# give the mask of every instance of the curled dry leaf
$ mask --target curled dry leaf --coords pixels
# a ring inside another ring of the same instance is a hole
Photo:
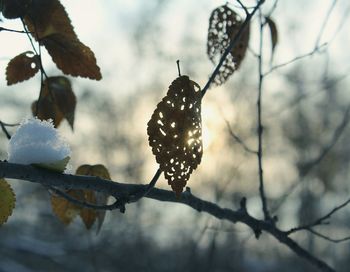
[[[241,27],[243,22],[239,16],[231,9],[225,5],[226,6],[221,6],[215,9],[212,13],[209,20],[209,24],[207,46],[207,53],[210,60],[215,64],[217,64],[227,48],[238,33]],[[237,43],[226,58],[213,82],[217,85],[221,85],[238,69],[245,56],[248,47],[250,32],[249,24],[247,25],[239,38]]]
[[[61,34],[52,34],[45,37],[41,41],[57,66],[63,73],[68,74],[74,76],[79,76],[97,80],[100,80],[102,77],[100,69],[97,65],[95,56],[89,47],[86,46],[77,39]]]
[[[7,84],[10,85],[27,80],[32,77],[39,71],[40,67],[40,58],[32,52],[28,51],[18,55],[12,59],[10,61],[7,66],[6,71],[6,76]]]
[[[61,76],[56,77],[49,77],[44,81],[40,96],[39,101],[35,101],[32,105],[32,109],[33,115],[37,117],[42,120],[52,119],[56,128],[64,118],[67,120],[73,130],[76,102],[76,98],[72,90],[71,84],[69,80],[65,77]]]
[[[111,180],[110,175],[108,170],[105,166],[101,164],[95,165],[89,165],[85,164],[78,167],[75,174],[81,175],[96,176],[104,179]],[[97,232],[99,231],[104,221],[106,211],[102,210],[82,209],[80,215],[85,224],[86,228],[90,229],[97,217],[98,224],[97,228]],[[91,191],[92,190],[84,190],[85,199],[89,203],[100,205],[106,205],[108,200],[108,195],[103,193]]]
[[[5,179],[0,179],[0,226],[7,221],[8,217],[11,215],[13,210],[15,206],[15,202],[16,200],[15,195],[11,187],[7,182]]]
[[[265,19],[268,26],[270,30],[271,43],[272,49],[272,56],[273,56],[275,49],[276,46],[278,42],[278,32],[276,24],[273,19],[269,18],[271,17],[266,17]]]
[[[192,172],[200,164],[203,150],[202,145],[201,105],[201,94],[199,85],[185,76],[181,76],[172,82],[166,95],[157,106],[148,124],[147,131],[149,138],[149,144],[155,157],[169,184],[179,197],[189,178]]]

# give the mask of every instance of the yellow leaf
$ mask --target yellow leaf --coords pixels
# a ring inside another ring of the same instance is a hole
[[[80,207],[59,196],[51,196],[51,203],[54,214],[66,225],[70,224],[75,217],[80,213],[81,209]],[[82,191],[80,190],[69,190],[65,192],[65,193],[76,199],[80,201],[84,201],[84,196]]]
[[[24,81],[34,76],[39,70],[40,66],[40,62],[39,57],[32,52],[31,51],[27,51],[13,58],[8,64],[6,70],[6,74],[7,84],[10,85],[20,82]]]
[[[84,208],[81,212],[80,215],[87,229],[90,229],[97,217],[98,224],[97,231],[99,231],[104,221],[106,211],[102,210],[96,210]],[[105,179],[111,180],[110,175],[108,170],[105,166],[100,164],[96,165],[89,165],[85,164],[78,167],[76,171],[76,175],[81,175],[96,176]],[[96,192],[89,190],[84,190],[84,194],[86,202],[93,204],[100,205],[106,205],[108,200],[108,195],[102,193]]]
[[[180,76],[172,82],[166,95],[157,106],[148,124],[147,131],[149,138],[149,144],[156,159],[164,173],[169,184],[179,197],[189,178],[192,172],[200,164],[203,150],[202,145],[201,105],[201,93],[198,84],[190,80],[188,76]]]
[[[0,225],[1,225],[6,222],[9,216],[11,215],[14,208],[16,199],[15,200],[15,195],[12,189],[5,179],[0,179]]]

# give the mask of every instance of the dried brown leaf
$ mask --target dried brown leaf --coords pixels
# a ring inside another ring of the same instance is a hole
[[[32,52],[28,51],[18,55],[12,59],[10,61],[7,66],[6,70],[6,74],[7,84],[10,85],[27,80],[32,77],[39,71],[40,67],[40,61],[39,57]]]
[[[201,105],[201,93],[198,84],[190,80],[188,76],[180,76],[172,82],[166,95],[157,106],[148,124],[147,131],[149,138],[149,143],[160,167],[173,190],[179,196],[183,190],[192,172],[200,164],[203,150],[202,145]]]
[[[61,76],[57,77],[49,77],[44,81],[43,86],[39,100],[39,102],[37,101],[32,104],[32,110],[33,114],[42,120],[52,119],[56,128],[64,118],[65,118],[73,129],[76,103],[76,98],[72,90],[70,82],[68,78]]]
[[[69,17],[64,7],[59,0],[33,0],[30,6],[27,15],[24,17],[24,21],[27,26],[29,30],[36,39],[41,39],[49,35],[58,33],[63,34],[68,37],[76,39],[77,36],[72,25]]]
[[[225,51],[237,34],[242,26],[243,21],[241,19],[234,11],[225,5],[217,8],[212,12],[209,20],[209,24],[207,46],[207,53],[210,60],[216,65],[219,61]],[[245,56],[248,47],[250,32],[249,24],[247,25],[244,30],[237,43],[226,58],[217,75],[214,80],[214,84],[220,85],[224,83],[239,67]]]
[[[41,40],[43,44],[54,61],[59,69],[63,71],[63,73],[68,74],[74,76],[79,76],[97,80],[101,80],[102,76],[100,72],[100,68],[97,66],[96,59],[93,53],[90,48],[86,46],[77,39],[61,34],[50,34]]]
[[[278,42],[278,32],[276,24],[274,20],[269,17],[266,17],[265,19],[268,26],[270,30],[271,43],[272,47],[272,56],[273,56],[275,49],[276,46]]]

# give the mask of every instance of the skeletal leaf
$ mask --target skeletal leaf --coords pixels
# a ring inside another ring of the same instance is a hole
[[[166,95],[157,106],[148,124],[147,131],[149,138],[149,143],[160,167],[164,172],[165,177],[175,193],[179,197],[189,178],[192,172],[200,164],[203,150],[202,145],[201,105],[201,94],[199,85],[185,76],[180,76],[172,82]]]
[[[45,80],[43,86],[39,100],[32,104],[32,109],[33,115],[37,117],[42,120],[52,119],[56,128],[64,118],[67,120],[73,130],[76,102],[76,98],[72,90],[70,82],[68,78],[61,76],[57,77],[50,77]]]
[[[82,208],[78,206],[67,200],[66,199],[59,196],[51,196],[51,203],[54,214],[66,225],[69,225],[76,216],[80,213],[81,209]],[[84,199],[83,190],[66,190],[68,191],[64,192],[73,198],[81,201],[85,200]]]
[[[241,19],[234,11],[225,5],[217,8],[212,12],[209,20],[209,24],[207,44],[207,53],[210,60],[216,65],[232,41],[236,36],[242,26],[243,21]],[[221,85],[238,69],[245,56],[248,47],[250,32],[249,24],[248,24],[239,38],[236,44],[226,58],[213,82],[217,85]]]
[[[0,226],[7,221],[8,217],[11,215],[14,208],[16,199],[15,200],[15,195],[12,189],[5,179],[0,179]]]
[[[56,33],[46,36],[42,39],[42,43],[45,47],[53,60],[57,66],[63,73],[77,77],[77,76],[84,77],[97,80],[100,80],[102,77],[100,69],[97,65],[95,56],[89,47],[86,46],[76,38],[72,38],[68,36],[63,34]]]
[[[265,19],[268,26],[270,30],[271,43],[272,47],[272,56],[273,56],[275,49],[276,46],[278,42],[278,32],[277,27],[275,21],[270,18],[271,17],[266,17]]]
[[[32,52],[31,51],[27,51],[11,59],[7,66],[6,70],[6,74],[7,84],[10,85],[20,82],[24,81],[34,76],[39,70],[40,66],[40,62],[39,57]]]
[[[99,231],[104,221],[106,210],[96,210],[83,208],[80,213],[80,215],[87,229],[90,229],[97,217],[97,222],[98,224],[97,229],[97,233]],[[111,180],[110,175],[108,170],[105,166],[100,164],[96,165],[89,165],[85,164],[78,167],[75,174],[82,175],[96,176],[105,179]],[[89,190],[84,190],[85,201],[92,204],[101,205],[106,205],[108,200],[108,195],[104,193],[96,192]]]

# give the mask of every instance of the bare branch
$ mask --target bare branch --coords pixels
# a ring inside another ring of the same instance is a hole
[[[348,237],[346,237],[338,239],[334,239],[324,235],[312,229],[308,229],[308,231],[315,235],[316,236],[317,236],[323,239],[333,243],[340,243],[345,242],[350,240],[350,236]]]
[[[245,151],[249,153],[256,154],[259,152],[255,151],[247,146],[243,140],[237,135],[234,133],[231,127],[229,122],[226,119],[225,122],[227,126],[229,132],[233,139],[240,144]]]
[[[259,191],[262,204],[262,208],[265,220],[270,220],[272,222],[267,205],[267,203],[264,186],[263,165],[263,161],[262,136],[263,132],[262,115],[262,100],[263,82],[264,78],[263,71],[263,35],[264,23],[262,19],[262,13],[260,8],[259,10],[260,35],[259,42],[258,67],[259,77],[258,86],[257,109],[257,126],[258,146],[258,150],[257,155],[258,159],[259,179]]]
[[[321,26],[320,31],[317,37],[315,44],[315,48],[317,48],[319,44],[325,29],[328,22],[331,14],[337,2],[337,0],[333,0],[329,9],[328,10],[323,22]]]
[[[329,43],[324,43],[316,47],[311,51],[307,53],[303,54],[293,58],[290,60],[280,64],[278,64],[270,68],[271,69],[267,71],[262,75],[266,76],[270,74],[276,70],[283,67],[295,62],[301,60],[305,58],[313,55],[317,52],[319,52],[327,47],[328,47]]]
[[[255,234],[256,238],[259,238],[263,231],[269,233],[273,236],[280,242],[288,247],[295,253],[309,262],[322,271],[335,271],[323,261],[315,257],[311,253],[304,249],[286,234],[286,232],[282,231],[269,221],[259,220],[251,216],[245,208],[245,201],[241,200],[241,209],[235,210],[220,207],[214,203],[203,200],[195,196],[187,189],[178,200],[173,192],[156,188],[153,188],[146,196],[146,198],[162,201],[184,204],[200,212],[205,212],[219,219],[227,220],[233,223],[241,222],[251,228]],[[10,178],[29,181],[52,187],[56,187],[64,189],[88,189],[106,193],[111,195],[118,199],[128,199],[128,196],[133,195],[142,190],[146,189],[149,185],[128,184],[111,181],[92,176],[67,175],[31,166],[0,162],[0,177],[5,178]],[[119,208],[117,204],[114,205]]]
[[[311,223],[301,226],[294,228],[286,232],[289,236],[289,234],[304,230],[312,231],[311,230],[312,228],[319,225],[328,224],[327,219],[330,219],[331,216],[338,211],[346,206],[350,203],[350,199],[348,199],[348,200],[333,209],[328,213],[327,214]]]

